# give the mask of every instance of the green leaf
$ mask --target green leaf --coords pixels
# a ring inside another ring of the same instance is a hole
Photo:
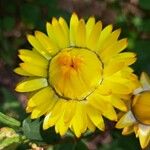
[[[65,140],[65,143],[60,143],[62,144],[56,145],[54,146],[54,150],[88,150],[88,148],[83,140],[81,140],[77,142],[72,141],[72,143],[70,142],[66,142]]]
[[[144,9],[150,10],[150,1],[148,0],[139,0],[139,5]]]
[[[0,123],[2,123],[9,126],[10,126],[18,127],[22,124],[17,120],[4,114],[0,112]]]
[[[58,142],[61,139],[59,135],[55,133],[54,128],[50,128],[47,130],[43,130],[42,125],[43,120],[39,118],[40,119],[36,119],[34,120],[30,119],[30,117],[26,118],[23,122],[23,126],[22,127],[23,133],[29,140],[34,141],[45,143],[51,144],[52,143]]]
[[[24,134],[28,139],[38,141],[42,141],[42,137],[40,133],[41,120],[40,119],[32,120],[31,121],[30,117],[26,118],[23,122],[22,129]]]

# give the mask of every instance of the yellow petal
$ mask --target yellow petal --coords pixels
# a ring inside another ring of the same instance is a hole
[[[47,68],[48,64],[48,61],[43,57],[37,53],[33,52],[34,51],[25,50],[21,49],[23,50],[19,50],[19,53],[21,54],[18,55],[21,60],[28,63],[39,66],[45,68]]]
[[[60,118],[58,119],[55,125],[55,129],[56,133],[60,133],[61,137],[62,136],[67,132],[69,125],[70,124],[66,123],[68,124],[64,123],[64,114],[66,107],[67,101],[64,101],[63,105],[62,108],[63,106]]]
[[[102,113],[102,115],[109,119],[109,120],[116,121],[117,121],[117,116],[116,112],[111,104],[107,104],[107,110],[104,110]]]
[[[139,128],[139,124],[138,123],[133,125],[131,126],[133,126],[136,138],[140,137],[139,136],[138,132]]]
[[[54,100],[53,97],[54,94],[52,89],[49,87],[47,87],[40,90],[40,91],[35,94],[29,99],[28,104],[29,107],[34,107],[40,105],[42,105],[43,102],[43,104],[47,102],[50,104],[51,102],[52,101]]]
[[[53,109],[48,113],[44,119],[43,125],[43,129],[46,129],[55,125],[57,121],[60,117],[61,116],[61,112],[63,112],[62,107],[63,109],[62,105],[63,106],[64,101],[60,99],[55,105]]]
[[[127,112],[118,122],[117,121],[116,128],[122,128],[133,125],[136,121],[131,111]]]
[[[134,133],[134,126],[132,124],[131,126],[125,127],[122,132],[123,135],[127,135],[132,133],[133,131]]]
[[[69,30],[67,22],[61,17],[59,18],[59,22],[64,33],[64,38],[66,39],[67,45],[69,45],[69,41],[70,43],[69,39],[70,41],[69,36]]]
[[[48,107],[47,107],[49,103],[47,102],[42,105],[36,106],[38,107],[33,108],[31,115],[31,119],[35,119],[40,117],[48,111]]]
[[[90,119],[87,113],[87,126],[90,131],[94,132],[96,130],[96,126],[94,124]]]
[[[77,30],[79,19],[78,21],[78,16],[74,13],[73,13],[70,20],[70,46],[75,46],[76,41],[75,40],[76,38],[75,37],[77,36],[75,35]]]
[[[99,52],[101,57],[102,61],[106,62],[105,63],[111,59],[109,58],[113,58],[111,57],[115,55],[118,53],[119,53],[126,48],[128,43],[126,38],[124,39],[122,39],[116,42],[109,46],[105,49],[103,49],[102,53],[101,51]]]
[[[50,127],[49,124],[49,120],[51,116],[51,113],[47,113],[49,114],[46,114],[45,119],[44,117],[43,128],[44,130],[48,129]]]
[[[80,132],[82,133],[86,132],[88,125],[88,117],[86,111],[86,103],[84,102],[79,102],[81,103],[77,105],[81,105],[79,106],[81,111],[80,112],[80,118],[83,120],[79,122],[81,122]],[[79,117],[79,114],[75,114],[78,115]],[[78,111],[78,108],[77,109]]]
[[[17,86],[15,90],[19,92],[28,92],[37,90],[44,87],[48,86],[47,79],[43,78],[36,78],[34,79],[30,78],[30,79],[20,82]]]
[[[111,93],[111,91],[106,84],[101,84],[97,89],[99,93],[99,94],[104,95],[110,95]]]
[[[70,122],[74,115],[76,111],[76,108],[77,102],[73,100],[71,100],[67,102],[66,107],[64,114],[64,122],[66,123]]]
[[[127,66],[133,64],[136,60],[136,54],[131,52],[123,52],[125,53],[121,53],[117,55],[114,57],[113,56],[114,61],[120,61],[125,62],[126,67]]]
[[[88,116],[86,112],[86,108],[84,106],[82,113],[83,122],[83,126],[81,130],[82,133],[86,132],[86,131],[88,127],[88,122],[89,124],[88,120]]]
[[[140,124],[139,127],[138,133],[139,135],[140,144],[143,149],[149,144],[150,140],[150,126],[148,126]]]
[[[119,71],[125,67],[125,62],[115,62],[111,61],[108,65],[104,66],[104,76],[106,77],[110,76]]]
[[[85,127],[86,129],[87,127],[87,125],[85,125],[83,119],[84,119],[83,116],[83,107],[82,103],[78,102],[76,107],[76,111],[71,123],[71,126],[74,132],[77,137],[80,137]]]
[[[118,44],[117,42],[115,46],[114,49],[115,47],[114,53],[116,49],[117,54],[118,53],[121,52],[123,50],[127,47],[128,43],[127,39],[125,38],[120,40],[119,39]]]
[[[51,25],[48,21],[46,24],[46,27],[47,33],[49,37],[52,41],[58,45],[59,48],[59,46],[57,42],[56,35],[54,34],[54,30],[52,24]]]
[[[106,66],[104,66],[104,74],[105,76],[109,76],[119,71],[120,70],[124,69],[124,67],[126,67],[132,64],[136,61],[136,57],[135,53],[125,52],[126,53],[122,53],[117,55],[110,60]]]
[[[32,107],[27,106],[26,109],[27,114],[28,113],[32,112],[34,108]]]
[[[43,56],[47,59],[49,60],[51,58],[50,54],[46,51],[42,45],[35,37],[31,35],[27,35],[27,38],[30,44]]]
[[[76,33],[76,46],[81,47],[85,47],[86,45],[86,34],[85,23],[83,19],[82,18],[79,22]]]
[[[142,85],[142,86],[144,89],[145,90],[150,90],[150,78],[147,73],[143,72],[142,73],[140,79],[140,81]]]
[[[94,107],[101,112],[106,110],[108,105],[110,104],[104,100],[103,101],[103,97],[97,93],[96,94],[94,93],[92,94],[88,97],[88,103]]]
[[[60,133],[61,136],[65,135],[65,134],[67,131],[69,127],[69,124],[64,124],[63,119],[63,117],[61,116],[55,125],[55,129],[56,133]]]
[[[112,93],[117,94],[129,94],[133,91],[132,90],[130,87],[129,88],[127,84],[119,83],[120,79],[118,77],[118,81],[107,81],[105,82],[109,88],[112,92]]]
[[[110,105],[114,106],[114,107],[119,109],[123,111],[126,111],[127,109],[126,105],[125,104],[121,98],[116,95],[109,94],[105,95],[106,94],[102,95],[101,96],[98,92],[99,95],[96,95],[96,99],[98,100],[94,100],[93,98],[93,103],[95,103],[95,109],[96,108],[98,109],[102,111],[102,112],[110,109]],[[112,113],[115,111],[113,110],[112,110],[113,112]],[[96,107],[96,104],[98,106]],[[97,108],[97,107],[99,107],[101,108]]]
[[[118,29],[114,31],[109,35],[111,36],[108,36],[104,42],[101,47],[101,51],[103,51],[103,49],[105,49],[109,46],[113,44],[115,42],[116,42],[121,32],[121,29]]]
[[[94,17],[90,17],[87,22],[86,25],[86,40],[88,40],[92,30],[93,30],[94,24],[95,26],[95,18]],[[86,43],[87,43],[87,42],[86,41]]]
[[[124,102],[126,102],[130,100],[131,100],[131,95],[118,94],[117,96],[121,98]]]
[[[111,96],[111,101],[112,105],[120,110],[125,111],[127,111],[127,108],[124,102],[123,103],[123,99],[122,101],[119,97],[115,96]]]
[[[55,18],[52,19],[52,24],[53,32],[55,36],[55,38],[57,42],[57,44],[58,44],[60,48],[65,48],[69,46],[68,44],[69,44],[67,40],[65,39],[65,35],[62,28],[61,27],[57,19]]]
[[[100,52],[102,49],[102,47],[104,43],[108,36],[110,36],[112,29],[113,28],[112,25],[109,25],[107,26],[102,30],[98,41],[97,48],[96,49]]]
[[[93,103],[90,103],[93,107],[100,111],[102,115],[111,120],[112,120],[116,121],[117,119],[117,115],[113,107],[110,102],[107,101],[106,103],[106,100],[102,99],[102,97],[100,97],[96,99],[93,99]]]
[[[87,41],[86,45],[87,43],[87,48],[91,49],[92,50],[96,50],[96,48],[97,44],[95,43],[97,43],[102,29],[102,24],[100,20],[99,22],[98,22],[94,25],[93,29],[90,34],[89,39],[88,37]]]
[[[20,75],[25,76],[34,76],[34,75],[27,72],[21,68],[19,67],[18,67],[14,69],[14,72]]]
[[[94,108],[88,105],[87,104],[86,110],[88,115],[90,119],[96,127],[103,131],[104,131],[105,127],[103,119],[100,112],[99,112]]]
[[[32,65],[29,63],[21,63],[20,66],[21,68],[30,74],[32,74],[36,76],[43,77],[47,77],[47,69],[34,65]]]
[[[136,75],[135,75],[131,72],[129,72],[130,68],[128,67],[123,68],[121,71],[116,72],[116,73],[109,77],[105,80],[104,80],[103,84],[108,87],[110,87],[110,88],[114,93],[123,95],[128,93],[128,94],[132,92],[133,92],[133,90],[137,88],[140,85]],[[117,89],[121,88],[121,89],[117,91],[116,89],[116,92],[113,88],[113,86],[116,86]],[[123,92],[122,94],[118,92]]]
[[[43,33],[39,31],[35,31],[35,36],[39,41],[44,48],[49,54],[50,52],[50,55],[55,55],[58,51],[58,45],[57,47],[56,43],[53,42],[50,38],[51,37],[49,37]]]

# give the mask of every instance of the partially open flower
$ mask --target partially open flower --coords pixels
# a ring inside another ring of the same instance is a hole
[[[111,120],[117,120],[117,116],[114,107],[122,111],[126,111],[126,106],[121,98],[133,92],[137,85],[137,79],[132,70],[129,66],[135,62],[136,58],[135,54],[131,52],[120,53],[127,47],[127,39],[118,40],[121,30],[119,29],[112,32],[112,25],[109,25],[103,29],[101,21],[95,22],[95,17],[90,17],[86,23],[83,19],[78,19],[77,15],[73,14],[70,21],[70,29],[65,20],[60,17],[59,19],[53,18],[51,23],[47,23],[46,25],[48,36],[40,31],[35,31],[35,36],[31,35],[26,36],[29,42],[34,48],[31,50],[23,49],[19,51],[19,57],[24,62],[20,64],[20,67],[15,69],[15,72],[24,76],[28,76],[28,78],[17,85],[16,91],[21,92],[34,92],[32,96],[29,99],[26,110],[31,113],[31,118],[34,119],[44,115],[45,117],[43,125],[44,129],[54,126],[57,133],[64,135],[67,131],[70,128],[75,134],[78,137],[88,129],[94,131],[97,126],[101,131],[105,129],[104,121],[102,115]]]
[[[118,128],[124,128],[122,133],[125,135],[130,133],[135,132],[137,138],[138,137],[139,137],[140,143],[142,148],[144,148],[149,144],[150,138],[150,79],[147,74],[143,72],[141,75],[140,81],[142,86],[134,91],[134,95],[128,112],[123,115],[123,116],[118,122],[116,126]]]

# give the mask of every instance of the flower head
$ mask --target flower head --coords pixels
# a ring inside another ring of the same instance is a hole
[[[28,100],[26,111],[31,113],[31,118],[35,119],[43,115],[45,116],[43,124],[44,129],[54,126],[57,133],[64,135],[67,131],[70,128],[75,134],[78,137],[88,129],[93,132],[97,126],[101,131],[105,129],[104,121],[102,116],[103,116],[111,120],[117,120],[117,116],[115,111],[115,107],[126,112],[126,106],[122,100],[125,96],[133,92],[137,85],[137,79],[129,65],[135,62],[136,58],[134,53],[128,52],[121,53],[127,46],[127,39],[118,40],[121,30],[119,29],[112,32],[112,25],[108,25],[103,30],[101,21],[95,22],[95,17],[90,17],[86,23],[83,19],[79,19],[75,12],[71,17],[70,24],[70,28],[64,19],[60,17],[59,19],[53,18],[51,23],[48,22],[46,25],[48,36],[40,31],[35,31],[35,35],[28,35],[27,38],[33,48],[32,50],[22,49],[19,52],[19,58],[23,61],[18,68],[15,69],[15,72],[23,76],[27,76],[27,79],[18,84],[15,91],[22,92],[33,92],[33,95]]]
[[[124,128],[122,133],[125,135],[130,133],[135,132],[137,138],[138,137],[139,137],[140,143],[142,148],[144,148],[149,144],[150,138],[150,100],[150,79],[147,74],[143,72],[141,75],[141,80],[140,78],[141,86],[133,92],[134,95],[130,105],[129,111],[123,115],[116,125],[117,128]]]

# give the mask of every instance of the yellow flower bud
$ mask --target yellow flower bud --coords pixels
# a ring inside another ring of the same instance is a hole
[[[144,123],[142,124],[150,125],[150,91],[146,91],[144,92],[139,94],[134,97],[132,105],[132,110],[135,117],[139,122]]]

